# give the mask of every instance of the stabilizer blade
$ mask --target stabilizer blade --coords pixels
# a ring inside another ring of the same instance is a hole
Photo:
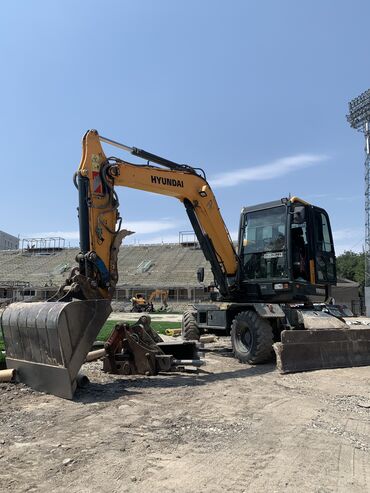
[[[357,325],[356,328],[327,329],[305,330],[286,330],[281,333],[281,342],[273,344],[276,355],[278,370],[282,373],[296,372],[330,368],[353,367],[370,365],[370,329],[367,327],[359,328]]]

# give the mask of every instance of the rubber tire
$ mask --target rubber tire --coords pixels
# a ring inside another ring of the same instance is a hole
[[[245,311],[239,313],[233,320],[231,328],[231,341],[234,355],[241,363],[257,364],[266,362],[271,359],[273,348],[273,328],[267,320],[262,318],[254,311]],[[251,340],[249,347],[244,343],[243,338],[248,330]]]
[[[200,340],[200,331],[197,325],[196,318],[196,313],[189,310],[184,312],[182,320],[182,330],[181,335],[184,340]]]

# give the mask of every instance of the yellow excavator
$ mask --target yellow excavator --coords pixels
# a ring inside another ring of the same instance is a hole
[[[328,215],[324,210],[296,197],[282,199],[241,209],[238,248],[235,249],[211,188],[202,169],[174,162],[140,149],[122,144],[101,136],[93,129],[83,136],[81,164],[74,178],[79,198],[78,212],[80,237],[80,252],[76,257],[77,264],[52,301],[36,303],[14,303],[2,312],[1,321],[6,347],[7,367],[17,369],[21,380],[38,389],[71,398],[76,387],[78,372],[95,338],[111,311],[110,303],[118,280],[117,257],[121,241],[132,232],[122,228],[116,186],[122,186],[174,197],[182,202],[206,259],[210,262],[218,294],[217,301],[195,306],[183,315],[183,339],[196,339],[205,331],[225,331],[230,333],[234,354],[240,361],[255,364],[269,361],[275,349],[279,369],[284,372],[336,367],[365,365],[370,363],[370,329],[350,328],[334,317],[314,309],[313,303],[328,301],[331,286],[336,283],[336,265],[333,241]],[[115,146],[147,162],[142,164],[134,164],[115,157],[106,157],[101,142]],[[198,281],[203,282],[205,271],[198,269]]]
[[[156,289],[150,293],[150,294],[147,300],[144,295],[140,293],[136,293],[131,299],[132,305],[131,312],[138,312],[136,313],[146,312],[150,313],[155,311],[153,303],[158,298],[161,302],[160,311],[166,311],[168,307],[168,301],[169,291],[167,290]]]
[[[154,312],[154,308],[152,303],[146,300],[146,299],[143,294],[139,293],[136,293],[131,299],[132,306],[130,311],[133,312],[137,313],[146,312]]]
[[[152,305],[154,300],[158,299],[161,301],[161,305],[159,309],[161,311],[166,311],[168,308],[168,304],[169,290],[160,289],[156,289],[150,294],[148,299],[148,303]]]

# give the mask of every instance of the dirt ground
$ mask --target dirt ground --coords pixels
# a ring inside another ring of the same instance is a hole
[[[206,353],[207,366],[197,375],[184,373],[151,377],[123,377],[101,374],[101,362],[87,363],[83,368],[92,381],[89,387],[78,391],[73,402],[35,392],[21,385],[1,384],[0,389],[0,460],[1,490],[9,492],[151,492],[198,493],[319,492],[370,492],[370,367],[320,371],[282,376],[278,374],[272,364],[255,367],[240,364],[231,356],[226,338],[210,346],[212,350]]]

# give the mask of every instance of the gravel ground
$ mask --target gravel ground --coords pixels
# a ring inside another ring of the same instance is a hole
[[[281,376],[272,364],[255,367],[240,364],[231,357],[227,339],[221,339],[216,343],[208,345],[210,352],[206,353],[207,366],[198,375],[189,373],[162,375],[155,377],[122,377],[102,374],[101,362],[87,363],[83,368],[91,380],[89,387],[78,391],[73,401],[67,401],[33,391],[22,385],[0,384],[0,459],[2,491],[13,492],[171,492],[175,493],[310,492],[370,492],[370,367],[319,371]]]

